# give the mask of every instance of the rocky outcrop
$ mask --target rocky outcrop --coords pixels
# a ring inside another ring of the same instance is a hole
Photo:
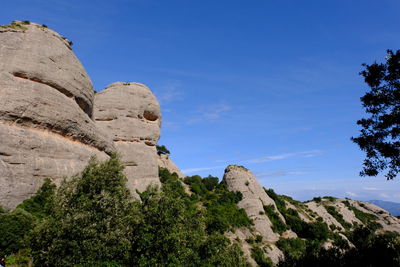
[[[52,178],[56,183],[65,176],[70,176],[81,170],[91,156],[96,156],[100,159],[104,159],[114,150],[114,146],[105,133],[98,129],[91,117],[93,109],[93,91],[92,84],[82,65],[72,52],[68,41],[53,31],[37,24],[24,24],[19,21],[0,28],[0,141],[0,204],[6,207],[11,208],[37,191],[45,178]]]
[[[249,258],[251,254],[250,245],[245,241],[249,238],[252,238],[258,235],[262,235],[265,245],[264,253],[276,263],[283,254],[273,243],[279,240],[279,234],[274,232],[272,228],[272,223],[264,211],[264,206],[272,205],[277,210],[275,203],[266,193],[263,187],[259,183],[252,173],[247,169],[241,166],[231,165],[225,169],[223,180],[227,183],[228,190],[241,192],[243,197],[241,201],[237,204],[239,208],[244,209],[248,216],[254,222],[254,231],[244,231],[240,229],[235,232],[231,237],[239,238],[243,245],[243,249],[248,258]],[[277,211],[277,214],[284,220],[283,216]]]
[[[249,217],[253,220],[255,229],[259,234],[269,241],[277,241],[280,236],[271,229],[272,225],[268,217],[264,212],[264,206],[271,205],[275,206],[275,202],[269,197],[252,173],[244,167],[235,165],[230,165],[225,170],[223,179],[226,183],[229,191],[238,191],[242,193],[243,199],[238,203],[238,207],[244,209]]]
[[[323,224],[326,224],[325,228],[332,232],[331,236],[335,235],[340,237],[351,246],[354,246],[343,233],[354,230],[361,225],[377,228],[377,233],[381,233],[385,231],[400,232],[400,220],[382,209],[372,204],[364,202],[345,199],[339,199],[331,197],[319,198],[304,203],[294,200],[287,196],[280,196],[273,192],[265,189],[261,186],[251,172],[242,166],[231,165],[227,167],[223,178],[226,183],[229,190],[241,192],[243,196],[242,200],[238,203],[238,208],[243,208],[249,217],[253,220],[254,226],[247,228],[239,228],[225,234],[234,242],[239,242],[244,253],[251,265],[257,266],[253,258],[251,260],[251,251],[256,246],[262,249],[267,257],[268,257],[276,264],[283,256],[283,254],[276,245],[279,239],[296,238],[304,238],[304,232],[299,231],[299,221],[303,221],[307,225],[313,224],[311,227],[324,227]],[[326,248],[334,247],[334,241],[328,237],[321,245]],[[275,215],[264,212],[264,206],[272,205]],[[286,224],[283,228],[288,230],[284,231],[276,232],[277,224]],[[262,241],[256,244],[253,243],[258,234],[262,236]],[[299,237],[292,229],[293,226],[298,231]],[[274,200],[279,201],[279,211]],[[292,219],[285,220],[285,216],[289,216]],[[272,193],[273,199],[267,194]],[[276,217],[280,217],[279,221]]]
[[[125,171],[128,181],[128,186],[135,195],[136,190],[143,191],[151,184],[160,185],[158,174],[158,157],[156,149],[156,144],[160,136],[161,117],[159,104],[149,88],[139,83],[126,83],[118,82],[112,84],[102,91],[95,95],[94,119],[99,127],[108,134],[113,141],[117,151],[118,151],[125,166]]]

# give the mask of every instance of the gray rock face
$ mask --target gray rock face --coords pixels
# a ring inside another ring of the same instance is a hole
[[[273,231],[271,227],[272,225],[268,217],[264,213],[263,205],[271,205],[275,206],[275,202],[269,197],[251,172],[242,166],[230,165],[225,170],[223,179],[225,180],[230,191],[238,191],[242,193],[243,199],[238,203],[238,207],[244,209],[249,217],[249,218],[253,220],[255,229],[265,240],[273,242],[277,241],[279,239],[279,235]]]
[[[24,25],[14,24],[8,27],[0,27],[0,185],[0,205],[11,209],[20,202],[35,193],[46,177],[52,178],[57,183],[59,179],[65,176],[70,176],[82,170],[91,156],[94,155],[101,159],[107,158],[107,154],[115,150],[114,145],[105,133],[98,129],[91,117],[93,109],[93,91],[91,82],[82,66],[72,52],[67,41],[56,33],[37,24]]]
[[[114,143],[116,148],[120,155],[125,166],[125,173],[128,179],[128,185],[134,195],[136,190],[143,191],[151,184],[160,185],[158,174],[158,157],[155,146],[160,136],[161,117],[159,104],[149,88],[139,83],[126,83],[118,82],[112,84],[102,91],[95,95],[94,118],[98,126],[107,133]]]
[[[185,176],[177,166],[171,159],[169,155],[161,154],[159,154],[158,157],[158,166],[164,168],[165,168],[171,173],[177,173],[177,174],[179,178],[183,179]]]
[[[93,98],[93,89],[92,84],[89,78],[81,64],[72,51],[68,40],[55,32],[38,24],[32,23],[23,25],[21,21],[7,27],[3,26],[0,30],[0,56],[2,60],[0,62],[0,72],[7,72],[20,79],[25,79],[46,85],[73,99],[90,118],[92,114]]]

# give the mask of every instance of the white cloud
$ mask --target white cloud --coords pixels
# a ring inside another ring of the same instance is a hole
[[[366,191],[381,191],[382,189],[374,187],[363,187],[362,189]]]
[[[173,81],[171,81],[164,85],[159,88],[158,93],[156,93],[157,97],[157,98],[161,104],[164,104],[172,102],[177,100],[181,100],[183,96],[183,92],[179,89],[181,86],[181,82],[177,80]]]
[[[307,151],[295,152],[283,154],[278,155],[266,156],[258,158],[246,160],[245,162],[248,163],[257,163],[266,162],[284,159],[296,157],[297,158],[304,158],[315,157],[320,155],[323,153],[319,150],[311,150]]]
[[[210,167],[206,167],[194,168],[185,169],[181,171],[185,174],[188,174],[197,172],[201,171],[212,170],[217,169],[224,168],[227,166],[214,166]]]
[[[230,105],[221,102],[221,103],[206,105],[200,106],[195,112],[197,115],[193,118],[187,121],[188,124],[193,124],[198,123],[204,121],[212,121],[220,119],[225,114],[232,109]]]
[[[389,198],[391,197],[387,194],[385,193],[380,193],[379,196],[386,199]]]
[[[357,194],[353,192],[348,191],[344,193],[347,195],[353,197],[357,197],[358,195]]]
[[[286,171],[282,170],[284,171],[279,171],[267,173],[255,173],[255,176],[260,179],[262,178],[273,177],[279,177],[293,175],[300,175],[307,174],[310,172],[298,171]]]

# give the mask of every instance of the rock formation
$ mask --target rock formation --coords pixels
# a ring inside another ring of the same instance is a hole
[[[274,232],[271,227],[272,225],[268,217],[264,213],[264,206],[271,205],[275,206],[274,202],[266,193],[263,188],[258,182],[252,173],[244,167],[235,165],[230,165],[225,170],[223,179],[227,184],[229,191],[238,191],[242,193],[243,199],[238,203],[238,207],[244,209],[249,217],[253,220],[256,231],[262,236],[271,241],[276,241],[279,239],[279,235]]]
[[[116,151],[120,153],[125,164],[129,186],[132,191],[143,190],[151,183],[159,184],[158,176],[157,157],[155,146],[158,139],[161,119],[158,102],[148,88],[142,85],[133,83],[115,83],[97,95],[96,115],[97,123],[93,120],[94,91],[91,81],[83,67],[72,51],[69,41],[55,32],[39,24],[16,21],[0,28],[0,203],[3,207],[12,208],[36,192],[43,182],[44,178],[50,178],[57,184],[64,178],[80,172],[92,156],[96,156],[100,161],[106,159],[110,153]]]
[[[26,198],[30,197],[41,185],[44,178],[53,178],[56,182],[65,176],[70,176],[81,170],[86,164],[89,158],[94,155],[101,159],[107,158],[107,154],[114,150],[113,145],[104,133],[98,130],[91,118],[93,107],[93,91],[92,84],[84,69],[72,52],[68,41],[53,31],[37,24],[22,25],[19,21],[7,27],[0,28],[0,169],[0,204],[9,208],[13,207]]]
[[[343,232],[352,231],[359,225],[375,225],[377,232],[389,231],[400,232],[400,220],[382,209],[372,204],[364,202],[327,197],[322,199],[318,198],[314,200],[303,203],[292,199],[288,197],[276,195],[275,199],[278,197],[280,202],[279,210],[275,202],[258,182],[252,173],[242,166],[231,165],[226,168],[223,178],[227,185],[229,191],[238,191],[242,193],[243,198],[238,204],[238,208],[243,208],[249,217],[253,220],[254,226],[247,228],[239,228],[232,232],[225,234],[234,242],[240,239],[240,244],[249,261],[253,266],[257,265],[251,257],[251,252],[254,247],[253,242],[248,242],[259,236],[263,237],[261,242],[255,246],[262,247],[266,257],[267,256],[276,264],[283,255],[276,245],[276,242],[280,239],[293,238],[298,238],[297,234],[292,230],[291,222],[285,220],[289,209],[291,218],[295,215],[299,220],[309,224],[322,223],[329,227],[330,231],[340,236],[344,240],[352,245]],[[272,205],[275,215],[281,219],[279,223],[276,218],[274,222],[270,219],[271,214],[266,214],[264,206]],[[284,224],[287,230],[280,233],[276,232],[274,223]],[[326,248],[333,247],[333,241],[329,239],[322,244]],[[298,221],[295,226],[298,227]]]
[[[151,184],[160,185],[158,174],[158,158],[156,148],[156,144],[160,136],[161,117],[159,104],[149,88],[139,83],[123,83],[119,82],[112,84],[102,91],[95,95],[95,107],[94,118],[97,124],[102,130],[106,132],[113,141],[117,151],[121,156],[122,161],[125,166],[125,171],[128,181],[128,186],[134,195],[136,190],[143,191]]]

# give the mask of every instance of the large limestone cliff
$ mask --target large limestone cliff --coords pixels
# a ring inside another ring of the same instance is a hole
[[[44,178],[50,178],[57,184],[64,178],[80,172],[92,156],[96,156],[100,161],[106,159],[110,153],[116,151],[120,153],[125,164],[131,192],[145,189],[150,182],[158,183],[157,156],[154,146],[159,137],[160,118],[158,102],[147,87],[133,83],[127,86],[121,83],[114,84],[95,97],[99,100],[96,112],[99,122],[93,120],[94,93],[91,81],[82,65],[71,50],[70,42],[59,34],[41,25],[33,23],[16,22],[0,27],[0,183],[0,205],[10,209],[36,192],[43,182]],[[114,121],[106,122],[100,120],[105,115],[116,116]],[[110,131],[108,125],[116,126]]]
[[[128,186],[134,194],[136,189],[143,192],[150,184],[159,185],[158,170],[156,144],[160,136],[160,130],[161,120],[160,107],[155,97],[147,87],[138,83],[123,83],[119,82],[110,85],[104,90],[95,95],[95,108],[94,117],[99,127],[106,132],[113,141],[117,150],[121,156],[123,162],[125,166],[125,171],[128,181]]]

